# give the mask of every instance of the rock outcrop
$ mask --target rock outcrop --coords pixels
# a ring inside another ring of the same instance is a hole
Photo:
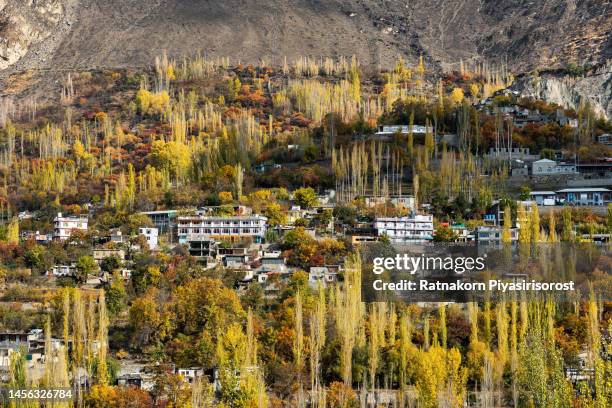
[[[526,75],[518,79],[512,88],[525,97],[534,97],[569,108],[575,109],[579,108],[580,104],[588,101],[595,112],[609,119],[612,118],[612,61],[587,75],[575,77],[568,75],[559,76],[554,74]]]

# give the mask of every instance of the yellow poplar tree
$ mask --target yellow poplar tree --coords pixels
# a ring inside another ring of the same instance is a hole
[[[511,208],[507,205],[504,210],[504,215],[502,231],[502,235],[501,239],[502,243],[507,244],[511,243],[511,233],[512,219]]]
[[[13,217],[15,218],[12,218],[7,227],[6,234],[6,242],[10,244],[18,244],[19,242],[19,224],[17,218]]]
[[[459,104],[463,101],[464,97],[464,92],[462,88],[457,87],[456,86],[451,93],[450,98],[452,102],[458,105]]]
[[[525,209],[524,205],[519,202],[517,210],[517,219],[519,226],[519,243],[527,243],[531,242],[532,233],[531,232],[530,222],[530,218]]]
[[[529,224],[530,228],[530,241],[533,243],[538,243],[540,240],[540,219],[539,214],[538,207],[536,203],[532,203],[531,207],[530,220]]]

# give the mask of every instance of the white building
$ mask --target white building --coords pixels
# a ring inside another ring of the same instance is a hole
[[[481,226],[476,228],[475,237],[476,241],[480,244],[485,243],[499,244],[502,242],[503,234],[503,228],[499,226]],[[510,241],[517,241],[519,228],[510,228]]]
[[[390,218],[375,218],[374,227],[378,236],[387,236],[391,242],[397,243],[408,242],[420,242],[433,239],[434,228],[433,227],[433,215],[413,215],[415,216]]]
[[[324,266],[320,267],[310,267],[309,274],[309,283],[312,288],[317,288],[320,282],[325,288],[329,284],[337,282],[338,279],[339,269],[338,267],[333,267]]]
[[[64,217],[62,213],[58,213],[54,220],[54,233],[53,235],[54,239],[66,240],[71,236],[72,232],[78,230],[83,231],[87,231],[88,227],[88,219],[85,217]]]
[[[120,244],[128,242],[128,237],[124,235],[123,235],[122,231],[118,228],[110,231],[110,241],[117,244]]]
[[[116,258],[121,262],[125,261],[125,252],[123,249],[103,248],[95,248],[92,255],[94,260],[99,263],[103,261],[105,258],[112,257]]]
[[[532,173],[534,176],[543,175],[570,174],[576,173],[576,166],[572,164],[556,163],[558,162],[548,159],[542,159],[535,161],[532,165]]]
[[[189,367],[187,368],[178,368],[177,370],[177,374],[181,376],[186,382],[191,383],[197,379],[198,378],[204,375],[204,371],[203,368],[199,367]]]
[[[267,218],[259,215],[252,216],[231,216],[227,217],[213,216],[196,216],[178,217],[178,235],[179,243],[187,243],[201,239],[198,237],[206,237],[221,240],[225,240],[236,241],[244,239],[250,239],[258,243],[263,242],[265,235]]]
[[[485,158],[493,160],[497,159],[500,160],[512,160],[533,161],[538,160],[540,156],[536,154],[531,154],[529,148],[520,147],[506,148],[505,147],[497,148],[491,147],[489,151],[485,156]]]
[[[392,135],[396,133],[408,134],[412,131],[413,134],[425,134],[428,132],[433,132],[433,127],[428,127],[420,125],[412,125],[412,129],[409,125],[386,125],[384,126],[379,126],[376,135]]]
[[[157,249],[158,243],[159,232],[158,228],[150,227],[143,227],[139,228],[139,235],[143,235],[146,239],[150,250],[154,250]]]
[[[287,273],[288,269],[286,263],[286,259],[279,254],[278,256],[272,255],[265,255],[260,259],[261,265],[258,269],[259,273],[260,272]]]
[[[556,191],[531,191],[530,194],[531,199],[535,201],[537,205],[544,206],[552,206],[556,205]]]
[[[603,134],[598,136],[597,137],[597,142],[601,144],[608,145],[612,145],[612,134]]]
[[[68,277],[75,276],[76,274],[76,266],[75,264],[72,264],[68,265],[54,265],[47,273],[48,276],[61,277]]]

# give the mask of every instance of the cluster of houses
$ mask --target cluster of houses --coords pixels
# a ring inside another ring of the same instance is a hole
[[[533,191],[530,193],[531,197],[538,205],[545,206],[563,205],[578,206],[603,206],[612,201],[612,191],[606,188],[596,187],[588,188],[568,188],[555,191]]]
[[[10,380],[9,376],[11,363],[14,354],[19,353],[25,353],[25,368],[28,372],[29,378],[42,378],[45,372],[45,363],[49,357],[45,354],[48,350],[45,344],[45,334],[43,329],[35,328],[25,332],[0,332],[0,383],[6,383]],[[55,352],[65,345],[62,340],[52,337],[50,340],[50,350]],[[99,349],[99,344],[97,340],[92,340],[92,350],[95,355]],[[83,372],[78,372],[79,378],[82,383],[88,382],[87,374]],[[72,348],[72,340],[68,340],[67,348]]]
[[[12,357],[14,353],[25,350],[26,354],[27,368],[31,370],[36,369],[36,364],[44,362],[44,357],[45,343],[44,334],[42,329],[34,329],[27,332],[19,332],[15,333],[11,332],[0,333],[0,382],[7,382]]]
[[[485,114],[492,115],[496,115],[498,111],[503,117],[512,120],[514,127],[521,129],[528,125],[536,125],[540,126],[552,123],[556,123],[562,126],[569,126],[573,128],[578,128],[578,119],[568,117],[564,110],[560,108],[555,110],[552,114],[543,113],[536,109],[533,110],[516,105],[504,106],[498,107],[494,106],[493,99],[490,98],[483,101],[478,105]]]
[[[612,161],[607,158],[588,163],[583,163],[577,162],[574,157],[568,159],[564,153],[560,151],[553,152],[553,159],[541,158],[540,155],[531,153],[529,148],[523,147],[515,147],[511,148],[503,147],[491,147],[488,152],[484,154],[484,158],[488,160],[504,161],[509,164],[511,177],[526,179],[531,176],[536,179],[554,176],[573,176],[574,179],[599,179],[602,184],[612,184]],[[566,181],[568,177],[559,178]]]
[[[46,353],[44,329],[35,328],[25,332],[0,332],[0,382],[9,383],[9,377],[11,361],[15,353],[25,353],[26,364],[25,368],[31,378],[42,378],[45,372],[45,365],[48,358]],[[131,386],[151,391],[155,384],[155,375],[161,371],[178,375],[186,382],[191,383],[200,376],[207,375],[215,379],[214,383],[216,388],[220,387],[218,372],[205,373],[202,368],[196,367],[177,368],[171,364],[161,367],[150,367],[143,364],[133,363],[126,361],[121,367],[116,380],[118,385]],[[51,338],[51,350],[57,351],[64,345],[62,339]],[[88,381],[86,372],[81,372],[79,377],[83,384]],[[98,349],[98,340],[93,340],[93,351],[95,356]],[[68,348],[72,346],[69,339]]]
[[[288,210],[287,225],[270,227],[265,216],[254,214],[250,208],[237,205],[233,208],[233,215],[218,215],[215,207],[206,207],[191,211],[168,210],[144,212],[151,220],[154,226],[139,228],[138,234],[143,237],[149,249],[155,251],[159,249],[162,235],[169,246],[182,245],[188,253],[208,268],[221,266],[226,269],[244,272],[244,285],[254,282],[265,283],[271,275],[290,275],[294,270],[286,261],[281,251],[267,240],[267,233],[274,232],[278,238],[294,228],[293,223],[297,219],[315,217],[320,211],[334,208],[333,200],[321,198],[319,206],[308,210],[295,206]],[[359,222],[351,227],[345,225],[341,234],[332,220],[323,233],[349,237],[354,245],[381,240],[396,244],[422,243],[434,240],[436,228],[432,214],[415,212],[415,199],[409,196],[373,197],[363,197],[364,205],[371,207],[387,202],[406,209],[409,215],[398,217],[377,217],[372,220]],[[600,207],[612,202],[612,191],[602,187],[567,188],[555,191],[532,191],[525,207],[530,208],[531,203],[546,207],[563,205]],[[113,245],[96,245],[91,255],[99,265],[108,257],[116,257],[122,265],[120,273],[123,278],[130,279],[131,273],[126,254],[138,249],[134,242],[117,230],[113,230],[106,239],[97,239],[103,243],[109,242]],[[501,238],[501,221],[504,215],[496,201],[484,217],[485,225],[471,230],[462,225],[449,225],[459,241],[498,242]],[[76,231],[88,231],[88,217],[65,216],[60,213],[55,217],[52,239],[66,240]],[[341,268],[337,265],[313,266],[310,271],[310,281],[326,283],[335,281]],[[55,265],[48,271],[48,275],[59,277],[68,277],[77,275],[75,262],[65,265]],[[314,239],[320,238],[314,228],[306,228]],[[36,232],[36,239],[47,240],[47,235]],[[549,161],[535,161],[534,165],[550,165]],[[518,233],[514,229],[511,236],[516,240]],[[528,151],[523,150],[515,153],[526,155]]]
[[[320,211],[334,208],[333,200],[321,197],[320,205],[308,210],[293,206],[288,212],[288,225],[270,227],[266,217],[253,213],[249,207],[235,206],[231,215],[220,216],[212,206],[190,211],[171,210],[144,212],[155,226],[143,226],[138,229],[139,240],[126,236],[119,230],[112,230],[108,237],[97,237],[92,252],[92,257],[100,266],[108,257],[115,257],[122,263],[121,276],[129,280],[130,254],[145,242],[151,252],[180,245],[207,268],[221,266],[227,270],[241,272],[244,277],[238,285],[238,291],[255,282],[261,284],[267,296],[275,296],[278,279],[289,277],[296,269],[288,264],[283,252],[274,244],[267,242],[270,230],[281,236],[294,228],[293,223],[300,218],[315,217]],[[408,215],[395,217],[378,217],[360,222],[349,228],[334,228],[333,218],[330,228],[324,228],[324,235],[333,234],[350,238],[354,244],[382,240],[398,245],[429,242],[435,239],[437,226],[431,214],[416,211],[414,198],[409,196],[363,197],[365,206],[374,207],[387,201],[407,210]],[[612,191],[604,188],[578,188],[553,191],[531,191],[531,200],[521,202],[528,212],[534,204],[542,206],[567,205],[602,206],[612,202]],[[0,378],[7,373],[11,355],[17,350],[27,349],[28,370],[39,370],[44,363],[44,337],[42,330],[37,329],[26,333],[0,333]],[[471,229],[462,224],[446,224],[460,241],[473,241],[479,245],[500,244],[502,237],[502,227],[505,209],[497,200],[484,216],[485,225]],[[160,368],[123,364],[117,379],[117,384],[151,390]],[[54,220],[53,240],[68,240],[77,232],[88,231],[89,217],[57,215]],[[343,274],[342,263],[308,267],[309,284],[316,288],[319,284],[325,285],[336,283]],[[200,367],[177,368],[169,365],[162,370],[179,375],[187,382],[192,382],[200,376],[206,375],[218,386],[218,371],[206,372]],[[48,274],[57,277],[75,276],[76,264],[67,265],[55,265]],[[510,229],[512,241],[518,240],[519,222]],[[315,239],[321,238],[315,229],[305,229]],[[60,340],[51,339],[56,348],[61,344]],[[583,375],[572,372],[567,376]]]

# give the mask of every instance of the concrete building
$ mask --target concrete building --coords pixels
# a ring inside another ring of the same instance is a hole
[[[47,276],[62,277],[71,277],[76,275],[76,271],[77,269],[75,264],[71,264],[69,265],[54,265],[51,269],[47,271]]]
[[[154,250],[157,249],[158,243],[159,234],[159,230],[158,228],[150,227],[142,227],[140,228],[139,229],[139,235],[143,235],[146,239],[150,250]]]
[[[226,248],[220,247],[218,251],[218,257],[221,258],[225,267],[231,269],[250,269],[250,265],[251,257],[248,248],[244,247],[236,247]]]
[[[54,220],[54,230],[53,237],[54,239],[65,240],[71,236],[73,231],[87,231],[88,227],[88,219],[84,217],[63,216],[62,213],[58,213]]]
[[[178,235],[179,243],[187,243],[193,241],[194,236],[200,236],[212,238],[221,241],[225,240],[236,241],[250,239],[254,242],[260,243],[264,241],[266,230],[266,226],[267,218],[259,215],[249,216],[232,216],[228,217],[210,216],[197,216],[178,217]]]
[[[557,122],[558,122],[560,126],[566,126],[566,125],[571,127],[574,128],[578,127],[578,120],[575,118],[571,118],[566,115],[564,110],[560,108],[556,110],[555,114],[555,118]]]
[[[558,163],[555,161],[548,159],[541,159],[532,163],[532,175],[537,176],[545,176],[561,174],[572,174],[576,173],[576,166],[573,164]]]
[[[123,249],[101,248],[94,248],[93,251],[93,258],[96,262],[100,263],[102,261],[106,258],[111,257],[116,257],[119,261],[123,262],[125,259],[125,252]]]
[[[499,200],[495,200],[492,204],[488,209],[486,214],[484,215],[484,219],[486,226],[497,227],[503,225],[504,214],[505,210],[505,205],[501,204]],[[532,207],[536,202],[531,200],[527,200],[523,201],[519,200],[515,203],[520,204],[524,207],[527,214],[530,214]]]
[[[529,148],[518,147],[510,148],[497,148],[491,147],[485,157],[489,159],[508,160],[512,160],[533,161],[537,160],[541,157],[535,154],[531,154]]]
[[[309,285],[314,288],[318,287],[319,283],[323,285],[323,287],[327,287],[328,284],[334,283],[338,281],[338,276],[342,267],[334,265],[335,266],[310,267],[309,274]]]
[[[408,134],[412,131],[413,134],[425,134],[428,132],[433,132],[433,127],[428,127],[420,125],[412,125],[412,129],[409,125],[382,125],[384,126],[379,126],[376,135],[392,135],[396,133]]]
[[[475,239],[478,244],[500,244],[502,241],[502,237],[503,227],[483,226],[476,228]],[[510,228],[511,237],[511,241],[518,241],[518,228]]]
[[[42,233],[39,231],[23,231],[21,234],[21,238],[24,240],[34,239],[37,243],[42,244],[46,244],[53,240],[53,234],[46,234]]]
[[[606,188],[567,188],[556,192],[557,199],[565,204],[583,206],[583,205],[598,206],[606,205],[611,201],[612,195],[612,191]]]
[[[110,231],[110,241],[117,244],[121,244],[126,243],[129,241],[129,237],[125,236],[120,229],[117,228]]]
[[[0,333],[0,382],[8,382],[8,373],[13,353],[25,352],[26,360],[25,366],[28,376],[39,376],[44,374],[45,350],[45,337],[43,329],[34,328],[27,332],[4,332]],[[51,338],[51,348],[56,351],[62,343],[59,339]]]
[[[387,236],[391,242],[397,243],[410,242],[419,242],[432,240],[434,231],[433,224],[433,215],[415,215],[407,217],[399,217],[375,218],[374,227],[378,236]]]
[[[530,194],[532,200],[536,202],[540,206],[551,206],[556,204],[557,199],[556,192],[552,191],[532,191]]]
[[[606,133],[608,134],[604,134],[597,136],[597,142],[604,145],[612,145],[612,134]]]
[[[259,272],[266,272],[279,273],[283,274],[289,272],[286,263],[286,259],[280,255],[272,254],[264,254],[260,261],[261,265],[258,269]]]
[[[175,224],[175,220],[177,216],[177,210],[161,210],[159,211],[154,211],[142,212],[141,214],[147,215],[151,220],[160,233],[164,233],[172,229]]]
[[[213,261],[217,257],[218,251],[218,243],[213,239],[208,236],[200,234],[191,234],[185,243],[188,245],[188,250],[190,255],[200,260],[204,260],[208,263]]]
[[[185,381],[189,383],[193,383],[196,379],[203,376],[204,372],[203,368],[199,367],[189,367],[187,368],[178,368],[177,370],[177,374],[181,376]]]

